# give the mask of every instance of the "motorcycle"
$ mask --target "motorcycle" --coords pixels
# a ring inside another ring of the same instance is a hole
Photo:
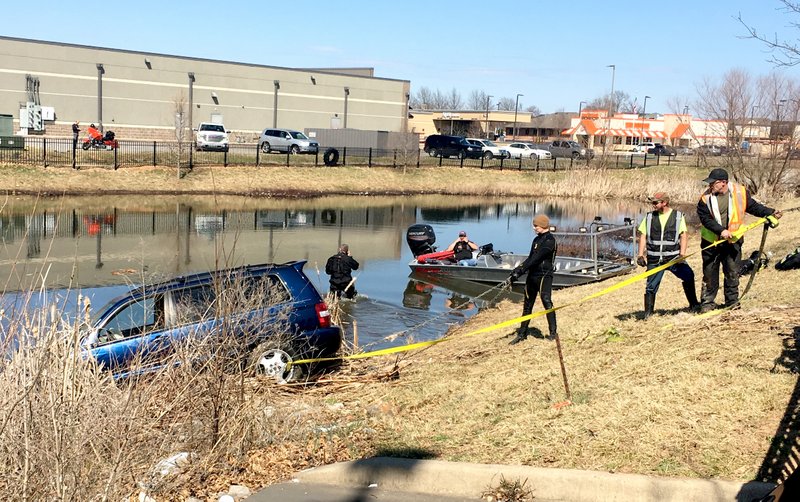
[[[92,125],[88,129],[88,137],[83,140],[82,147],[83,150],[95,149],[108,150],[113,150],[118,148],[118,142],[115,138],[115,132],[108,130],[104,135]]]

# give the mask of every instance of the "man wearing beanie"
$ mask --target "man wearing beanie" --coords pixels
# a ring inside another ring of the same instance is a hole
[[[551,297],[554,267],[557,249],[556,240],[550,232],[550,225],[549,218],[542,213],[533,217],[533,226],[536,236],[532,242],[531,251],[525,261],[514,269],[509,278],[510,284],[527,272],[522,317],[531,314],[537,294],[541,296],[542,303],[545,309],[551,309],[553,305]],[[511,346],[527,339],[530,320],[524,320],[516,332],[516,337],[510,342]],[[555,339],[557,335],[556,316],[555,312],[546,313],[548,323],[550,338]]]
[[[697,204],[697,214],[702,225],[701,238],[703,273],[701,300],[701,311],[707,312],[715,308],[715,300],[719,287],[719,270],[721,265],[724,277],[724,291],[725,307],[733,307],[739,302],[739,284],[738,263],[741,258],[743,238],[734,238],[734,232],[742,226],[745,213],[760,217],[767,217],[771,226],[776,226],[782,213],[759,203],[753,199],[749,191],[742,185],[729,181],[728,171],[721,168],[714,168],[703,182],[708,185]],[[726,242],[710,247],[712,243],[723,238]]]

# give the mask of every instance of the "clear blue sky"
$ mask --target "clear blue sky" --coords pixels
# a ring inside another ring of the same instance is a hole
[[[579,103],[610,92],[612,71],[607,65],[616,64],[615,88],[641,100],[649,94],[648,112],[672,112],[666,100],[679,96],[690,101],[696,98],[696,85],[705,78],[718,79],[731,68],[745,68],[757,77],[777,70],[797,78],[800,68],[776,70],[761,43],[740,38],[747,33],[736,17],[738,13],[761,32],[795,41],[800,31],[788,25],[799,20],[781,11],[778,0],[677,0],[659,4],[625,1],[524,2],[498,3],[471,1],[447,1],[329,0],[241,2],[206,1],[70,2],[43,1],[35,3],[5,2],[2,8],[3,26],[0,33],[6,36],[287,67],[375,67],[375,76],[411,80],[412,92],[422,86],[447,92],[458,88],[465,102],[472,90],[482,90],[498,99],[522,93],[520,109],[536,104],[542,112],[577,111]]]

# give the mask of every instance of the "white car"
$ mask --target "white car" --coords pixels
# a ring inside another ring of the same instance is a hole
[[[198,127],[196,137],[196,151],[215,150],[227,152],[229,148],[229,142],[228,133],[223,124],[201,122]]]
[[[638,153],[645,153],[651,148],[655,148],[656,144],[657,143],[650,142],[646,142],[639,145],[635,145],[632,150],[633,152]]]
[[[528,143],[516,142],[502,147],[510,153],[511,158],[521,158],[540,159],[544,160],[551,159],[552,155],[549,151],[536,148],[532,145]]]
[[[492,159],[493,157],[506,158],[510,158],[510,153],[502,147],[500,147],[490,140],[486,139],[472,138],[466,138],[466,141],[475,146],[482,148],[484,159]]]

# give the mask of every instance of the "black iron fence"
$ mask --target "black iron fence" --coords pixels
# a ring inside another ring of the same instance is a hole
[[[431,157],[417,148],[387,149],[344,147],[323,148],[314,154],[265,153],[259,149],[257,144],[239,143],[230,144],[227,151],[196,151],[194,144],[163,141],[119,140],[117,148],[90,148],[84,151],[81,140],[76,144],[69,138],[26,137],[23,148],[0,148],[0,163],[54,167],[102,167],[114,169],[139,166],[179,166],[189,168],[197,166],[252,166],[319,167],[323,166],[416,167],[452,166],[484,169],[548,171],[564,170],[591,167],[622,168],[638,168],[671,163],[674,158],[649,155],[616,155],[587,159],[555,158],[551,159],[457,158]]]

